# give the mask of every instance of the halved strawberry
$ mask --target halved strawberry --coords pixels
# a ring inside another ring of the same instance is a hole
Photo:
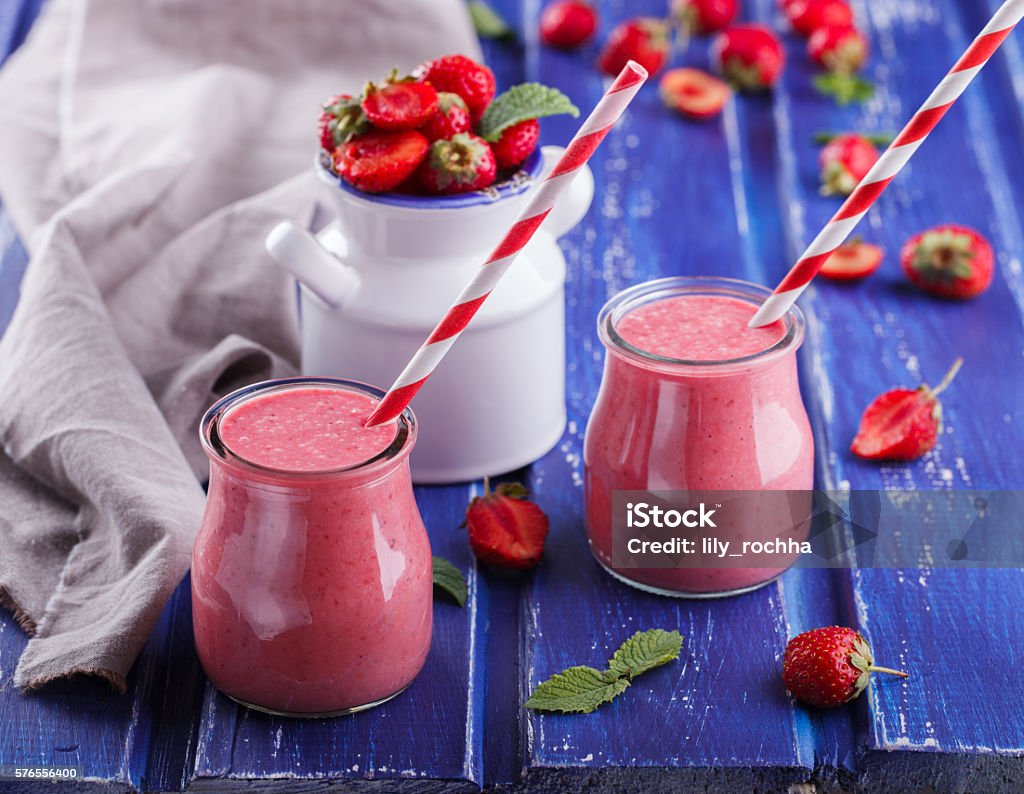
[[[338,148],[334,155],[335,170],[345,181],[362,191],[373,193],[392,190],[405,181],[417,168],[426,157],[430,144],[422,134],[413,130],[397,131],[375,130],[355,138],[348,143]]]
[[[883,249],[879,246],[858,240],[854,240],[839,247],[826,261],[820,271],[821,275],[831,279],[843,281],[859,279],[867,276],[876,271],[882,262],[884,255]]]
[[[725,82],[702,70],[693,68],[676,68],[670,70],[663,75],[659,83],[659,93],[666,106],[692,118],[699,119],[708,118],[719,114],[732,94],[730,87]]]
[[[372,125],[379,129],[388,130],[410,130],[419,128],[433,116],[438,106],[437,92],[432,85],[415,81],[411,78],[397,79],[395,71],[381,86],[371,83],[367,85],[362,98],[361,107]]]
[[[466,521],[471,549],[480,561],[502,567],[525,569],[535,567],[540,561],[549,527],[549,520],[539,506],[525,498],[527,491],[520,483],[501,483],[492,493],[489,488],[489,481],[484,479],[484,494],[473,499],[466,511]]]
[[[933,389],[925,385],[915,389],[897,388],[883,393],[869,405],[862,416],[857,434],[851,446],[852,452],[865,459],[907,461],[917,459],[934,447],[942,425],[942,407],[937,396],[949,386],[964,362],[958,358],[937,387]]]

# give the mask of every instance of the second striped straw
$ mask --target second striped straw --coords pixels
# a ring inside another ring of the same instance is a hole
[[[1024,15],[1024,0],[1007,0],[995,13],[992,18],[835,214],[748,323],[752,327],[760,327],[782,319],[828,259],[845,240],[900,170],[904,167],[926,138]]]

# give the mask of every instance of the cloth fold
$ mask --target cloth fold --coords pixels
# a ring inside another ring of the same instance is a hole
[[[31,36],[0,73],[0,198],[31,253],[17,310],[0,343],[0,599],[31,637],[13,677],[26,690],[75,673],[99,675],[120,688],[170,594],[188,569],[191,544],[201,516],[207,463],[198,443],[197,423],[206,407],[218,397],[250,382],[294,373],[299,358],[293,283],[269,259],[262,246],[266,231],[283,216],[308,224],[318,189],[311,173],[318,103],[330,94],[449,51],[480,57],[462,0],[364,0],[358,4],[320,0],[51,0]]]

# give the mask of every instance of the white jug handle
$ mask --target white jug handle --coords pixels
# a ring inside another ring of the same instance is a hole
[[[275,226],[266,237],[265,244],[267,250],[278,264],[293,275],[330,306],[337,306],[358,286],[360,279],[355,270],[325,248],[314,236],[291,221],[282,221]]]
[[[549,233],[557,239],[567,233],[579,223],[589,210],[594,194],[594,176],[588,165],[584,164],[579,170],[572,182],[552,210],[543,227]],[[543,169],[542,176],[546,176],[552,169],[566,149],[558,146],[543,146],[541,152],[543,159]]]

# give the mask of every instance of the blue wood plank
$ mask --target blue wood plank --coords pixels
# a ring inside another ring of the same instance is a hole
[[[981,75],[870,213],[862,227],[866,237],[890,252],[880,273],[855,288],[819,283],[803,302],[812,330],[805,359],[805,384],[820,450],[819,475],[824,487],[937,489],[998,487],[1013,488],[1022,476],[1021,456],[1001,451],[1018,448],[1023,371],[1016,365],[1022,349],[1019,253],[1023,243],[1014,206],[1019,206],[1020,158],[1008,168],[995,134],[997,115],[1004,129],[1020,129],[1019,106],[1008,112],[1006,80],[997,95],[987,72]],[[855,708],[858,781],[867,787],[898,776],[910,787],[931,784],[958,791],[986,790],[1021,784],[1024,698],[1010,691],[993,702],[976,695],[1019,661],[1018,606],[1024,596],[1024,576],[1018,571],[867,570],[839,575],[840,616],[869,636],[877,657],[912,672],[909,682],[877,682]],[[875,52],[871,74],[879,88],[875,99],[861,108],[838,109],[813,97],[806,58],[794,57],[776,100],[780,154],[780,185],[790,233],[789,257],[795,257],[837,206],[816,194],[815,147],[808,134],[815,129],[897,130],[950,66],[984,20],[977,3],[857,3],[858,16],[869,32]],[[958,353],[968,361],[961,379],[945,397],[946,430],[937,449],[915,464],[879,466],[855,459],[847,450],[862,411],[873,396],[889,386],[937,380]],[[961,222],[987,232],[999,255],[1000,271],[992,289],[978,300],[960,304],[933,300],[907,287],[896,260],[901,242],[917,230],[943,222]],[[771,3],[761,0],[758,12],[769,15]],[[993,63],[998,80],[999,55]]]
[[[653,784],[775,789],[810,778],[816,761],[812,726],[795,711],[778,677],[778,661],[787,634],[779,584],[746,596],[714,602],[677,601],[646,595],[613,581],[592,561],[582,528],[581,447],[586,420],[599,384],[602,351],[594,329],[598,309],[613,292],[650,278],[681,274],[715,274],[765,280],[764,248],[777,245],[783,231],[774,209],[772,104],[767,97],[746,98],[728,107],[722,119],[700,124],[688,123],[664,110],[652,85],[637,97],[620,126],[608,136],[593,160],[598,198],[590,217],[563,242],[568,261],[570,429],[560,448],[534,465],[532,481],[537,497],[552,517],[552,533],[544,563],[524,595],[531,623],[522,677],[524,693],[551,674],[573,664],[601,665],[620,642],[637,630],[654,627],[678,628],[685,637],[683,659],[635,682],[623,698],[587,717],[531,714],[528,718],[527,779],[536,786],[600,780],[608,789],[640,790]],[[593,68],[593,54],[567,55],[541,50],[526,60],[539,63],[531,77],[551,80],[586,109],[595,104],[605,85]],[[642,2],[602,7],[605,30],[627,15],[663,13],[663,3]],[[681,63],[707,63],[707,41],[696,40]]]

